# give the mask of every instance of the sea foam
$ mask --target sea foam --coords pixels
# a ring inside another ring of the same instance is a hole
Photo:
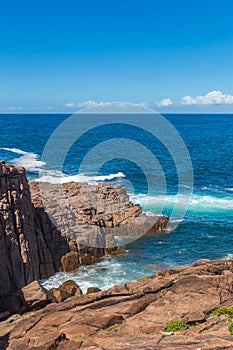
[[[2,150],[16,154],[21,157],[11,159],[12,164],[16,166],[23,166],[29,172],[36,173],[40,173],[40,177],[37,176],[32,178],[29,174],[29,179],[39,182],[48,182],[54,184],[59,184],[71,182],[86,182],[91,184],[95,184],[102,181],[110,181],[116,179],[123,178],[126,176],[121,172],[114,174],[102,175],[98,175],[90,176],[82,174],[68,175],[60,171],[56,170],[50,170],[44,169],[46,162],[39,160],[39,155],[35,153],[31,152],[27,152],[23,150],[15,148],[8,148],[4,147],[6,148],[1,148]]]
[[[13,165],[17,166],[21,166],[25,167],[25,169],[32,172],[36,172],[46,165],[46,163],[40,160],[39,159],[39,155],[35,153],[31,152],[27,152],[16,148],[1,148],[2,150],[20,155],[21,156],[17,158],[13,158],[11,161]]]
[[[233,197],[231,196],[226,197],[222,198],[214,196],[206,195],[193,194],[190,199],[185,195],[178,194],[176,195],[170,195],[162,196],[164,195],[152,196],[148,196],[144,194],[140,194],[136,195],[132,194],[130,197],[131,201],[136,204],[140,204],[145,211],[150,211],[155,212],[157,207],[161,207],[162,204],[166,208],[171,208],[175,205],[179,205],[181,207],[185,205],[190,201],[189,208],[188,210],[196,212],[212,212],[225,210],[229,211],[229,210],[233,211]]]

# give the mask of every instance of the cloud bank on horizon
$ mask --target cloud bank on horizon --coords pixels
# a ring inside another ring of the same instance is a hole
[[[145,103],[140,104],[150,107],[156,106],[159,107],[168,107],[173,105],[177,106],[181,106],[202,105],[210,105],[208,106],[215,105],[233,105],[233,95],[223,93],[223,92],[218,90],[214,90],[209,92],[204,95],[195,96],[195,97],[188,95],[182,97],[180,101],[176,102],[169,98],[165,98],[158,102],[152,103],[151,104]],[[77,103],[69,102],[65,104],[65,108],[86,108],[96,106],[104,102],[98,102],[94,100],[88,100],[86,101]]]
[[[0,31],[1,35],[0,58],[0,113],[72,113],[81,109],[91,107],[102,102],[126,101],[151,107],[161,112],[182,113],[199,112],[212,113],[233,113],[233,88],[232,84],[233,72],[233,0],[211,1],[194,0],[188,2],[184,0],[174,1],[98,1],[94,0],[84,1],[71,0],[58,2],[41,0],[37,6],[30,0],[20,1],[1,1],[1,12]]]
[[[233,95],[227,94],[225,94],[220,91],[212,91],[204,95],[202,95],[194,97],[189,96],[189,95],[182,97],[181,102],[182,105],[216,105],[216,104],[220,105],[229,104],[233,104]]]
[[[180,100],[176,101],[171,99],[172,98],[167,97],[157,102],[145,103],[147,102],[135,103],[135,104],[151,108],[155,108],[157,107],[160,109],[165,110],[170,107],[177,107],[181,113],[184,107],[199,106],[216,106],[233,105],[233,95],[224,93],[219,90],[213,90],[203,95],[193,96],[189,95],[183,96]],[[79,102],[68,102],[63,106],[58,107],[52,106],[34,106],[29,108],[22,106],[12,106],[0,107],[0,113],[22,113],[26,112],[31,113],[56,113],[68,111],[72,113],[78,110],[94,107],[100,105],[112,103],[120,101],[113,101],[99,102],[95,100],[90,100]],[[122,104],[130,102],[123,102],[122,100]]]

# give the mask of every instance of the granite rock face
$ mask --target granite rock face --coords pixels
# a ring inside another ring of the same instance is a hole
[[[43,184],[43,192],[37,183],[28,184],[24,168],[11,166],[2,161],[0,167],[0,297],[8,296],[35,280],[46,278],[52,275],[57,271],[72,271],[83,264],[90,264],[98,262],[104,255],[123,251],[116,247],[115,235],[129,235],[133,233],[137,236],[137,230],[149,230],[152,226],[139,206],[131,203],[125,189],[119,186],[105,184],[93,185],[74,183],[63,184],[62,189],[57,189],[57,185]],[[169,221],[167,217],[156,217],[153,232],[157,232],[166,229]]]
[[[25,174],[24,168],[17,168],[7,165],[3,161],[0,164],[0,247],[1,251],[0,258],[0,296],[9,295],[14,291],[20,289],[29,283],[42,277],[51,275],[56,271],[51,253],[48,247],[45,236],[37,223],[36,212],[31,200],[29,186]]]
[[[118,350],[124,349],[167,350],[220,350],[233,349],[233,337],[229,331],[229,326],[233,321],[233,311],[229,315],[222,313],[212,313],[222,306],[229,306],[233,304],[233,260],[223,260],[215,261],[203,260],[192,264],[157,272],[154,276],[149,276],[141,279],[137,282],[130,282],[123,285],[116,285],[108,290],[84,295],[76,295],[58,304],[47,305],[44,309],[22,315],[15,315],[0,323],[0,335],[4,347],[9,350],[38,349],[99,349]],[[182,321],[184,326],[180,330],[166,333],[164,329],[167,324],[176,320]]]

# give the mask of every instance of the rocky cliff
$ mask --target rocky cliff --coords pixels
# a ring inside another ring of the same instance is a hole
[[[24,168],[16,168],[1,162],[0,165],[0,247],[1,251],[0,258],[0,296],[8,295],[24,286],[32,281],[52,275],[59,268],[59,259],[69,251],[67,240],[62,237],[56,228],[51,222],[45,212],[41,221],[37,210],[34,206],[31,201],[30,189],[25,174]]]
[[[141,349],[146,350],[233,350],[233,260],[225,260],[213,261],[203,260],[192,264],[157,272],[154,276],[142,278],[138,281],[115,286],[106,291],[83,295],[79,293],[59,303],[48,304],[44,309],[20,315],[15,315],[0,323],[0,347],[10,350],[39,349],[65,349],[74,350],[78,349],[101,350]]]
[[[1,251],[0,258],[0,297],[8,295],[35,280],[46,278],[60,270],[67,271],[72,271],[82,264],[88,264],[96,262],[106,254],[118,252],[114,235],[126,235],[134,233],[133,238],[137,237],[137,230],[146,229],[151,233],[163,230],[168,226],[168,217],[156,217],[153,225],[149,222],[139,206],[131,203],[125,190],[119,186],[103,184],[91,186],[87,184],[70,183],[63,186],[61,195],[57,196],[57,186],[46,184],[46,203],[50,204],[46,210],[38,183],[28,184],[24,169],[5,164],[2,160],[0,164],[0,247]]]

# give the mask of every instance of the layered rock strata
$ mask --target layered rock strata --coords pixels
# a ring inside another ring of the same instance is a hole
[[[47,278],[57,271],[72,271],[82,264],[88,264],[95,263],[106,254],[118,252],[114,235],[128,235],[134,239],[143,232],[156,232],[166,229],[169,221],[167,217],[155,217],[153,226],[149,221],[139,206],[131,203],[126,192],[122,187],[106,184],[92,185],[76,183],[68,183],[58,189],[56,185],[44,184],[42,191],[38,183],[28,184],[24,168],[11,166],[2,161],[0,167],[0,297],[9,295],[35,280]]]
[[[0,323],[0,334],[2,347],[9,350],[40,349],[67,349],[71,350],[82,349],[98,350],[102,349],[115,350],[127,349],[162,350],[233,350],[233,260],[223,260],[215,261],[203,260],[192,264],[157,272],[154,276],[142,278],[137,282],[130,282],[123,285],[116,285],[108,290],[84,295],[75,295],[60,303],[47,305],[44,309],[22,315],[15,315]]]

